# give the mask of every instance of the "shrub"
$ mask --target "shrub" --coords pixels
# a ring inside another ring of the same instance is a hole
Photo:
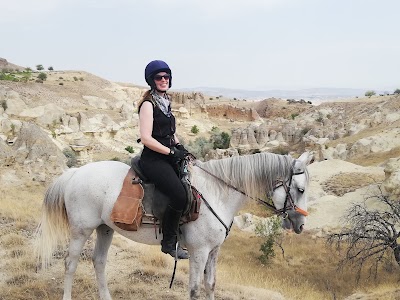
[[[301,130],[301,135],[303,135],[303,136],[307,134],[312,128],[308,127],[306,127]]]
[[[272,153],[278,154],[281,155],[288,155],[289,153],[289,149],[285,147],[281,146],[279,146],[275,148],[270,151]]]
[[[62,79],[64,78],[60,76],[59,79],[63,80]]]
[[[194,142],[191,141],[187,147],[189,151],[190,152],[199,159],[204,159],[204,158],[208,152],[210,150],[213,148],[213,144],[210,141],[203,137],[197,137]]]
[[[126,149],[125,150],[130,153],[134,153],[135,151],[132,146],[128,146],[124,148]]]
[[[48,69],[49,71],[53,71],[55,69],[51,66],[49,66]]]
[[[6,100],[2,100],[1,102],[1,106],[4,110],[5,111],[6,111],[8,107],[7,102]]]
[[[79,78],[80,81],[84,81],[84,78],[82,77]]]
[[[72,167],[77,166],[77,161],[75,152],[71,149],[69,148],[65,148],[63,151],[63,153],[67,159],[67,163],[66,163],[68,167]]]
[[[43,70],[44,70],[44,69],[43,65],[39,64],[35,66],[37,67],[36,68],[38,71]]]
[[[368,97],[370,97],[376,95],[376,92],[372,90],[369,90],[365,92],[365,96]]]
[[[400,89],[396,89],[394,92],[394,94],[400,94]]]
[[[24,69],[26,70],[24,71],[28,72],[32,72],[32,69],[29,67],[28,67]]]
[[[73,77],[74,81],[78,81],[78,78],[75,76]]]
[[[281,242],[283,237],[282,222],[279,216],[274,216],[267,219],[265,219],[256,223],[255,230],[255,234],[265,239],[261,245],[259,250],[263,253],[258,257],[262,264],[268,264],[273,257],[275,257],[274,244],[278,245],[281,249],[284,255],[283,247],[282,249]]]
[[[61,85],[61,86],[65,84],[62,82],[60,82],[59,85]]]
[[[197,134],[199,131],[199,127],[198,129],[197,125],[193,125],[191,129],[191,132],[195,134]]]
[[[292,113],[291,116],[292,120],[293,120],[298,116],[300,115],[297,113]]]
[[[221,133],[217,132],[211,135],[211,141],[213,144],[213,149],[225,149],[229,148],[230,142],[230,137],[228,133],[224,132]]]
[[[45,81],[47,78],[47,74],[42,72],[36,77],[39,79],[43,81]]]

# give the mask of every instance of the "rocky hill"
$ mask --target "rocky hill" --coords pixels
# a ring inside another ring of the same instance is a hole
[[[339,159],[361,164],[383,165],[389,158],[400,157],[400,129],[400,96],[396,95],[329,102],[316,106],[309,102],[292,100],[268,99],[261,101],[234,100],[221,97],[210,97],[198,92],[172,92],[173,108],[178,119],[178,132],[185,142],[193,141],[199,136],[208,137],[212,129],[217,127],[231,134],[230,149],[211,151],[207,157],[213,158],[264,151],[298,154],[305,150],[314,151],[316,162],[328,159]],[[58,165],[51,172],[43,171],[37,180],[47,180],[63,169],[67,168],[69,153],[73,154],[78,165],[94,160],[133,155],[141,151],[142,145],[136,142],[139,136],[138,127],[137,102],[147,88],[130,84],[114,83],[83,71],[45,71],[47,79],[43,82],[33,80],[39,74],[34,72],[28,82],[0,81],[0,161],[2,166],[27,165],[43,170],[42,164]],[[34,143],[26,141],[27,131],[39,137],[45,149],[52,149],[53,161],[34,151]],[[195,125],[200,129],[197,135],[191,133],[191,128]],[[5,66],[16,66],[3,59],[0,62]],[[131,155],[124,149],[131,146]]]
[[[362,202],[367,194],[376,188],[376,183],[384,183],[385,190],[397,199],[400,192],[400,95],[395,95],[328,102],[317,106],[305,101],[283,100],[271,98],[260,101],[235,100],[223,97],[214,97],[197,92],[172,92],[173,109],[177,119],[178,133],[186,143],[193,142],[199,137],[209,138],[216,127],[231,135],[229,149],[210,150],[206,159],[266,151],[296,156],[305,150],[314,151],[315,162],[310,165],[309,215],[306,227],[307,235],[311,236],[311,245],[304,252],[313,253],[314,241],[341,226],[341,217],[352,204]],[[130,84],[111,82],[83,71],[44,71],[47,80],[35,82],[39,72],[33,72],[25,82],[5,80],[0,80],[0,199],[13,198],[27,187],[32,191],[37,188],[36,194],[22,197],[42,199],[45,186],[64,170],[71,166],[78,166],[94,160],[126,159],[140,152],[143,146],[135,141],[139,138],[137,104],[146,88]],[[282,265],[298,266],[313,265],[317,263],[303,258],[300,245],[293,256],[289,256]],[[235,223],[242,229],[251,231],[254,226],[251,215],[247,213],[238,217]],[[0,59],[5,69],[15,69],[19,67]],[[2,225],[8,233],[8,216],[3,215]],[[190,132],[195,124],[200,131],[196,134]],[[116,275],[123,262],[117,267],[110,268]],[[3,246],[0,242],[0,253],[7,253]],[[19,235],[13,233],[12,240],[18,240]],[[322,283],[323,289],[327,289],[327,281]],[[327,260],[325,255],[320,261]]]

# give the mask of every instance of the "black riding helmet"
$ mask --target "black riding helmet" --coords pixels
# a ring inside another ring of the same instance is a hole
[[[145,69],[145,79],[147,83],[151,88],[155,88],[154,77],[157,73],[162,72],[166,72],[171,75],[170,76],[169,83],[169,88],[171,88],[172,82],[172,74],[171,70],[168,65],[164,61],[160,60],[156,60],[149,62]]]

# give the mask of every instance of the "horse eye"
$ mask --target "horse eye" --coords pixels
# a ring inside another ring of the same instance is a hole
[[[304,189],[300,188],[298,188],[298,192],[302,194],[303,192],[304,194]]]

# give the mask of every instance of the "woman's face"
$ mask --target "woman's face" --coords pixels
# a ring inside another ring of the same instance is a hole
[[[170,88],[169,87],[170,74],[169,74],[165,72],[158,72],[154,77],[154,81],[156,85],[157,90],[165,92],[166,91]]]

